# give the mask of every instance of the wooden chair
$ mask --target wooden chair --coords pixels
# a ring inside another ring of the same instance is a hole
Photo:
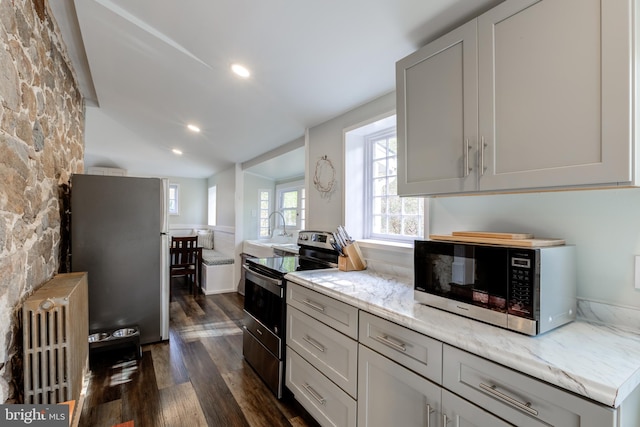
[[[170,277],[186,276],[190,283],[192,293],[197,293],[200,287],[202,248],[197,246],[197,236],[189,236],[185,237],[172,237],[170,252]]]

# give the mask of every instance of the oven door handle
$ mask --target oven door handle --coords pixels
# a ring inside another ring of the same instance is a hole
[[[248,266],[244,265],[242,266],[245,270],[245,280],[249,280],[257,285],[273,294],[278,295],[281,299],[283,296],[282,280],[280,280],[270,277],[264,275],[252,270]]]

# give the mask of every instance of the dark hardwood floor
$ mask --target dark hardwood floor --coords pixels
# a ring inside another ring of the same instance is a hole
[[[242,311],[243,297],[236,293],[192,296],[183,278],[173,278],[170,308],[170,341],[143,346],[143,357],[136,361],[133,349],[123,349],[92,354],[90,360],[91,374],[79,426],[108,427],[133,420],[135,427],[182,426],[196,427],[201,426],[235,427],[318,426],[291,397],[278,401],[242,357]]]

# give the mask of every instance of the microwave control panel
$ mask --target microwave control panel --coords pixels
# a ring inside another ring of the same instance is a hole
[[[517,315],[521,317],[533,318],[534,314],[534,305],[536,278],[537,250],[516,250],[509,253],[509,313]]]

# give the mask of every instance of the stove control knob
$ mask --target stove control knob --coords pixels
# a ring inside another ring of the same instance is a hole
[[[309,239],[309,236],[306,234],[300,234],[299,236],[299,240],[305,241]]]

